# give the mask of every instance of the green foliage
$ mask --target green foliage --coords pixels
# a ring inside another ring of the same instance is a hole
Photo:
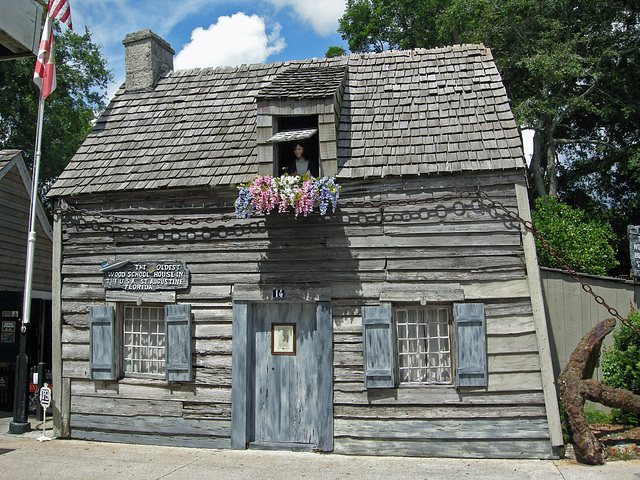
[[[340,19],[338,31],[342,34],[343,39],[348,40],[350,50],[354,52],[382,51],[389,48],[396,49],[427,48],[436,46],[441,43],[436,21],[440,12],[445,9],[452,1],[440,0],[349,0],[344,16]]]
[[[627,390],[637,395],[640,395],[640,335],[635,331],[629,327],[623,324],[618,324],[618,327],[613,334],[614,340],[612,347],[603,349],[601,357],[601,364],[603,372],[603,383],[610,386]],[[637,309],[632,308],[627,320],[636,328],[640,329],[640,314]]]
[[[93,43],[88,28],[81,34],[66,29],[61,34],[59,24],[55,22],[56,89],[45,101],[40,177],[42,185],[47,185],[58,176],[75,153],[92,127],[92,121],[105,105],[106,89],[112,75],[101,52],[101,47]],[[0,148],[21,149],[29,165],[33,160],[39,90],[32,80],[35,58],[0,62]]]
[[[611,414],[611,418],[610,423],[615,424],[636,426],[640,425],[640,420],[638,417],[638,415],[632,412],[625,412],[619,409],[612,409]]]
[[[608,412],[596,409],[589,405],[584,406],[584,411],[586,419],[589,424],[608,424],[612,423],[612,414]]]
[[[636,1],[555,0],[349,0],[338,30],[354,52],[378,51],[389,48],[438,47],[458,43],[482,43],[490,48],[507,91],[516,120],[521,127],[535,130],[533,158],[528,172],[533,196],[560,196],[571,205],[588,211],[590,215],[602,215],[616,229],[618,258],[624,265],[618,274],[626,274],[630,270],[626,245],[626,224],[640,224],[640,8]]]
[[[536,198],[532,215],[533,222],[537,230],[556,252],[558,256],[564,259],[570,267],[579,272],[597,275],[606,275],[609,270],[615,267],[618,263],[615,257],[615,251],[610,244],[614,237],[611,227],[607,224],[588,218],[584,211],[569,206],[560,202],[554,197]],[[538,261],[543,266],[558,268],[563,267],[536,238]]]
[[[327,58],[331,58],[341,56],[346,54],[347,52],[343,47],[337,46],[329,46],[325,54],[326,59]]]

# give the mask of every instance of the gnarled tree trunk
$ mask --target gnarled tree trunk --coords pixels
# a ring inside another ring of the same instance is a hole
[[[576,456],[579,462],[589,464],[602,464],[604,460],[603,455],[603,446],[597,439],[589,427],[584,411],[584,404],[586,399],[614,408],[619,408],[629,412],[640,413],[640,397],[628,391],[605,386],[595,380],[590,379],[601,348],[604,337],[612,331],[616,324],[616,320],[612,318],[600,322],[583,337],[570,357],[566,366],[559,377],[559,388],[561,400],[572,429]]]

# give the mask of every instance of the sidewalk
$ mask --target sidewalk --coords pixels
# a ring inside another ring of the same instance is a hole
[[[456,480],[460,479],[487,480],[519,479],[562,480],[640,480],[640,460],[610,462],[601,466],[587,466],[568,461],[526,460],[493,460],[347,456],[315,453],[221,450],[133,445],[57,439],[41,442],[36,439],[42,435],[42,423],[30,418],[33,431],[20,435],[7,434],[10,418],[0,418],[0,478],[15,479],[79,479],[108,478],[145,480],[158,479],[275,479],[279,480],[300,479],[403,479]],[[47,424],[47,436],[52,437],[51,420]]]

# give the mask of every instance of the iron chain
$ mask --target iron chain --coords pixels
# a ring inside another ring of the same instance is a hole
[[[454,193],[420,199],[386,200],[346,201],[343,207],[347,209],[356,208],[367,208],[383,210],[388,207],[405,206],[413,206],[421,204],[427,204],[461,199],[476,198],[482,203],[486,204],[498,211],[502,212],[510,219],[521,224],[526,230],[530,231],[539,242],[572,278],[579,283],[584,291],[593,297],[595,302],[607,309],[608,313],[624,324],[638,333],[640,331],[626,319],[622,317],[616,309],[607,304],[604,298],[594,292],[590,285],[586,284],[575,270],[570,267],[566,261],[558,255],[556,251],[540,233],[531,221],[524,219],[498,201],[493,199],[485,192],[479,189],[473,190],[466,190]],[[86,217],[100,218],[115,223],[125,223],[151,225],[174,225],[178,226],[186,224],[195,225],[202,223],[212,224],[221,221],[228,221],[236,219],[234,215],[225,214],[217,216],[195,217],[188,219],[177,219],[172,217],[165,219],[142,219],[98,212],[92,212],[86,209],[80,209],[68,205],[65,210],[61,209],[55,210],[58,214],[69,212]]]

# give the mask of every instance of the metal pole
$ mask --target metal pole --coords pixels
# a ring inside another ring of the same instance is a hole
[[[39,100],[37,122],[36,142],[32,175],[32,184],[29,223],[28,246],[27,252],[25,278],[24,295],[22,326],[23,330],[26,330],[26,324],[30,323],[31,300],[32,285],[34,256],[36,240],[36,230],[35,232],[37,214],[38,194],[39,172],[41,152],[41,142],[43,126],[44,104],[44,100],[40,95]]]
[[[44,110],[44,99],[40,95],[38,108],[34,158],[32,173],[32,185],[30,195],[30,206],[29,225],[23,303],[23,307],[19,355],[16,360],[16,382],[15,387],[13,420],[9,426],[9,433],[23,433],[30,430],[30,424],[28,420],[27,394],[28,390],[28,359],[26,354],[27,332],[27,326],[30,321],[34,256],[36,239],[36,233],[35,229],[37,214],[39,173]]]

